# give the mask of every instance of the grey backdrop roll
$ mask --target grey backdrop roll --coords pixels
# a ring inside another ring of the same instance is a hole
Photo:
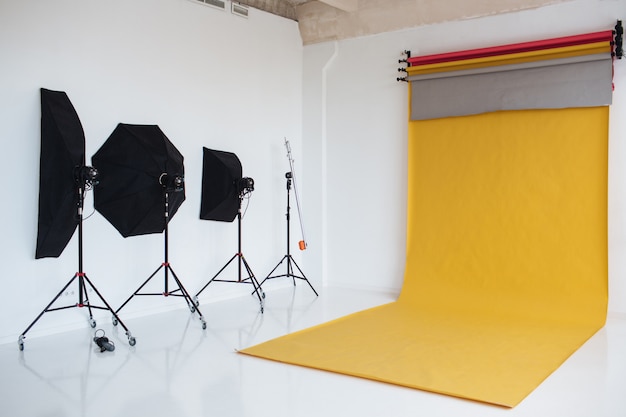
[[[502,110],[538,109],[599,106],[612,104],[612,58],[610,53],[605,53],[511,65],[492,66],[475,69],[443,72],[411,76],[407,79],[411,82],[411,120],[419,120],[476,114]]]

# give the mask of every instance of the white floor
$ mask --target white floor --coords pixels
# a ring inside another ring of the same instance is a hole
[[[24,351],[20,352],[16,343],[0,345],[0,414],[4,416],[29,417],[117,416],[184,417],[207,416],[232,417],[377,416],[515,416],[626,417],[626,317],[610,315],[606,326],[588,342],[517,407],[509,409],[342,375],[282,364],[238,354],[235,350],[347,314],[394,300],[394,295],[342,288],[316,288],[321,295],[317,298],[306,284],[299,281],[296,287],[271,289],[268,285],[264,314],[259,314],[259,302],[253,297],[200,305],[207,322],[207,330],[186,308],[158,315],[124,321],[138,341],[134,347],[129,346],[122,329],[108,323],[99,325],[117,346],[114,352],[100,352],[93,341],[94,330],[87,325],[84,329],[51,336],[27,338]]]

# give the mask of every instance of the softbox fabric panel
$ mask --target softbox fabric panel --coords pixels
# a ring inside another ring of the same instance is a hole
[[[41,139],[38,220],[38,230],[35,256],[37,259],[47,257],[58,257],[69,242],[78,224],[78,218],[76,214],[78,199],[74,174],[75,169],[84,165],[85,153],[85,138],[83,128],[75,109],[65,92],[41,88]]]
[[[94,193],[95,208],[125,237],[162,232],[165,228],[164,189],[159,180],[164,175],[171,177],[184,175],[183,157],[157,125],[133,125],[120,123],[107,140],[92,158],[93,166],[98,169],[100,182]],[[184,186],[180,191],[169,193],[168,221],[172,219],[185,198]]]
[[[242,166],[239,159],[234,153],[209,149],[203,146],[203,159],[202,192],[200,214],[200,219],[217,221],[232,222],[237,215],[239,208],[239,196],[237,186],[237,182],[242,176]]]

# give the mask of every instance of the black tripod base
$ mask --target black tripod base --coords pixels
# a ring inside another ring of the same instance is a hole
[[[205,330],[207,326],[204,318],[199,309],[193,301],[190,295],[182,284],[168,262],[163,262],[137,289],[116,311],[117,314],[134,296],[162,296],[167,297],[171,296],[176,297],[183,297],[185,300],[191,313],[198,313],[202,325],[202,329]],[[156,276],[156,274],[163,269],[165,275],[164,282],[164,291],[160,293],[139,292]],[[178,287],[172,291],[169,291],[168,280],[168,273],[170,273]],[[114,318],[113,325],[117,324]]]
[[[306,277],[291,255],[287,254],[279,261],[277,265],[273,268],[265,279],[261,283],[262,286],[267,280],[272,279],[286,277],[291,277],[293,282],[294,287],[296,284],[296,279],[304,280],[309,286],[315,294],[316,296],[320,296]],[[279,267],[287,259],[287,273],[278,275],[272,275]],[[293,269],[292,264],[296,267],[301,276],[295,274]]]
[[[24,351],[24,341],[27,333],[45,313],[73,308],[80,308],[87,307],[89,314],[89,323],[92,328],[96,328],[96,322],[93,317],[92,309],[109,310],[113,316],[113,324],[119,323],[124,329],[130,346],[136,345],[136,340],[118,316],[116,312],[109,305],[89,279],[85,273],[77,272],[45,308],[25,330],[18,338],[18,346],[20,351]],[[78,303],[59,307],[52,307],[55,302],[62,296],[65,291],[75,280],[78,280],[79,290],[79,299]],[[104,306],[92,305],[89,300],[88,295],[87,284],[100,299]]]
[[[260,304],[260,310],[262,314],[264,311],[264,304],[265,294],[242,253],[236,253],[196,294],[194,298],[197,306],[199,303],[198,297],[212,282],[222,282],[233,283],[250,284],[254,286],[253,294],[256,294]],[[239,264],[239,272],[238,279],[235,280],[219,279],[219,275],[235,260],[238,260]],[[248,277],[242,279],[241,269],[242,265],[245,267]]]

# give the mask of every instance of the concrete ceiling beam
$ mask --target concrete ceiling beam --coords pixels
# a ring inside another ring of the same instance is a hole
[[[346,12],[353,12],[358,10],[358,0],[320,0],[321,2]]]

